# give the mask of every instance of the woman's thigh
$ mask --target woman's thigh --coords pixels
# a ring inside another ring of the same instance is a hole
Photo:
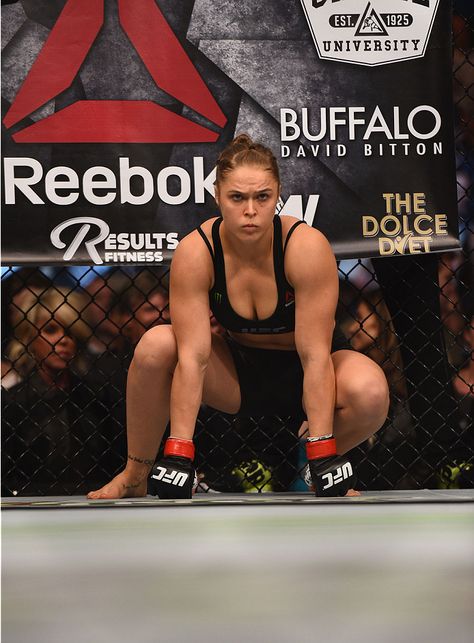
[[[212,338],[212,347],[211,354],[205,376],[203,390],[203,403],[208,405],[225,413],[233,414],[237,413],[241,405],[241,395],[238,377],[231,352],[224,338],[213,333]]]

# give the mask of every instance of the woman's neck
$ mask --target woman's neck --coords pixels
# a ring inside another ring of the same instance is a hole
[[[235,235],[229,234],[225,226],[225,222],[223,221],[220,228],[221,234],[221,240],[224,253],[238,259],[240,263],[249,265],[257,266],[266,262],[273,254],[273,241],[274,235],[272,226],[258,239],[240,239]]]

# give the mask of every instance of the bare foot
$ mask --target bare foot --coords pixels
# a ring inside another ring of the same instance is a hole
[[[142,497],[146,495],[147,489],[147,482],[146,478],[138,482],[136,477],[132,477],[128,472],[123,471],[114,478],[107,484],[98,490],[92,491],[87,494],[87,499],[117,499],[129,497]]]
[[[361,495],[362,494],[358,491],[353,489],[349,489],[346,494],[345,497],[356,497]]]

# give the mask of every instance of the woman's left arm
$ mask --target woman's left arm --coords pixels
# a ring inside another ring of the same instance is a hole
[[[325,237],[317,230],[308,226],[298,226],[286,251],[285,264],[286,274],[295,291],[296,318],[295,325],[295,343],[304,371],[303,401],[308,419],[310,437],[317,437],[332,434],[336,395],[335,378],[331,352],[332,339],[335,323],[335,315],[338,297],[338,278],[336,261],[329,243]]]

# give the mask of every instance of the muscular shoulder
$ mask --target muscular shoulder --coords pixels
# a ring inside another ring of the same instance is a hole
[[[294,231],[288,243],[285,255],[285,270],[291,284],[301,278],[306,279],[317,275],[326,276],[337,275],[337,268],[334,254],[328,240],[320,231],[305,224],[297,227]],[[294,224],[290,223],[288,229]],[[294,219],[292,216],[287,219]]]
[[[174,253],[171,265],[171,280],[176,284],[184,280],[189,284],[203,286],[210,288],[213,276],[213,269],[212,260],[208,249],[204,241],[198,231],[194,230],[183,238],[179,243]],[[207,235],[207,222],[201,226]]]

